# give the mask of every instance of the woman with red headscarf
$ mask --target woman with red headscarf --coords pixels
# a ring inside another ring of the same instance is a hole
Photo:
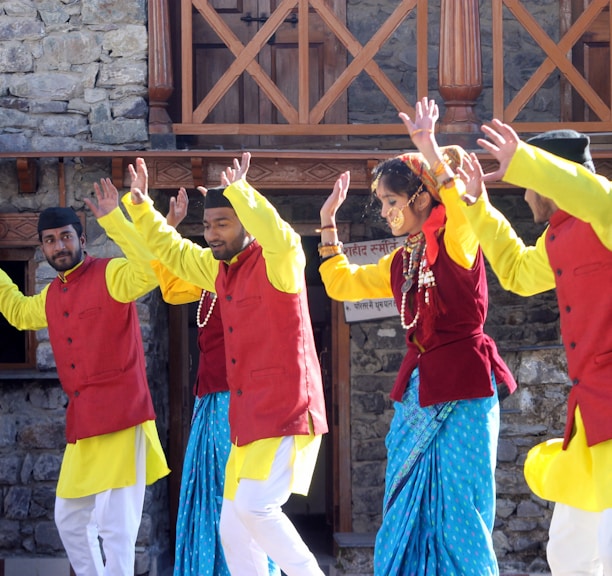
[[[374,170],[373,191],[394,237],[406,236],[404,244],[372,265],[352,265],[343,254],[336,230],[336,215],[348,192],[350,174],[343,173],[321,209],[320,273],[330,298],[345,301],[394,297],[406,335],[407,350],[392,390],[395,412],[386,441],[388,453],[383,520],[376,539],[374,569],[376,575],[405,574],[416,575],[445,574],[483,576],[499,574],[491,537],[495,512],[495,469],[499,420],[499,397],[517,388],[511,373],[498,355],[494,341],[483,332],[488,302],[483,254],[458,202],[444,200],[466,186],[459,176],[462,163],[469,160],[466,153],[457,146],[439,147],[433,134],[439,114],[436,103],[425,98],[415,106],[415,119],[399,114],[419,152],[405,154],[382,162]]]

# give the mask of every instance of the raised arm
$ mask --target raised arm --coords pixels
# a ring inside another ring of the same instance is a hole
[[[435,127],[439,117],[439,109],[435,101],[424,98],[415,104],[415,115],[414,119],[404,113],[399,114],[407,129],[411,138],[429,165],[439,187],[435,198],[445,205],[447,220],[444,241],[447,251],[454,262],[467,269],[471,268],[475,260],[478,249],[478,241],[456,201],[457,195],[461,196],[465,193],[464,184],[461,179],[459,172],[455,173],[449,163],[445,160],[443,152],[437,142],[435,134]]]
[[[4,270],[0,269],[0,312],[12,326],[20,330],[35,330],[43,328],[47,326],[47,321],[45,307],[48,285],[39,294],[32,296],[25,296]]]
[[[276,209],[268,200],[245,180],[250,164],[251,156],[249,152],[244,152],[240,160],[234,159],[233,164],[221,174],[221,181],[225,188],[224,195],[230,202],[243,226],[261,244],[268,277],[274,287],[287,293],[296,293],[305,288],[304,273],[306,260],[299,234],[281,217]]]
[[[558,208],[591,225],[600,240],[608,249],[612,250],[612,184],[607,178],[594,174],[584,166],[567,160],[534,146],[521,141],[512,127],[497,120],[493,120],[490,126],[483,126],[483,131],[489,140],[479,139],[478,143],[498,160],[500,167],[497,171],[484,175],[485,180],[501,179],[517,186],[531,189],[541,195],[554,201]]]
[[[129,169],[132,177],[130,194],[122,199],[138,231],[153,254],[172,273],[186,281],[210,291],[215,291],[215,279],[217,275],[219,264],[208,248],[203,248],[197,244],[181,237],[179,233],[167,223],[166,218],[153,208],[153,202],[148,194],[147,187],[148,180],[145,160],[139,157],[136,162],[136,166],[130,165]]]
[[[142,296],[158,286],[158,280],[151,266],[154,256],[146,246],[135,227],[125,216],[119,207],[118,192],[110,179],[104,178],[94,185],[96,202],[86,198],[85,202],[109,236],[123,251],[125,258],[113,258],[109,263],[106,269],[106,280],[110,295],[119,302],[130,302]]]

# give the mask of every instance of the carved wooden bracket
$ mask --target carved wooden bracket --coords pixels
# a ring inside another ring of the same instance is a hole
[[[23,194],[28,194],[35,193],[37,188],[37,169],[36,160],[33,158],[16,158],[16,164],[19,187],[19,192]]]
[[[115,187],[119,190],[124,187],[124,176],[126,168],[123,157],[112,157],[111,177],[112,181]]]

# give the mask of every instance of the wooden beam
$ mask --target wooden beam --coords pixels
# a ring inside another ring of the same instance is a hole
[[[345,322],[343,302],[332,301],[332,334],[334,355],[332,359],[333,386],[333,424],[335,428],[333,436],[335,456],[333,476],[335,480],[334,491],[334,501],[338,503],[338,511],[337,516],[334,520],[334,529],[339,532],[352,532],[352,481],[351,426],[350,345],[350,326]]]
[[[339,174],[347,170],[351,171],[351,193],[369,193],[371,169],[379,162],[399,154],[400,150],[266,150],[254,150],[249,173],[249,181],[265,194],[325,194],[330,192]],[[201,185],[217,185],[221,171],[242,155],[242,150],[206,150],[154,151],[138,151],[21,152],[18,156],[14,153],[0,152],[0,158],[27,159],[34,168],[38,158],[70,158],[108,160],[111,167],[111,178],[117,188],[129,188],[130,177],[126,167],[138,157],[144,157],[149,173],[149,188],[175,191],[182,186],[190,190]],[[592,141],[591,152],[599,174],[612,180],[612,143]],[[494,171],[498,163],[490,155],[477,148],[476,153],[486,173]],[[499,182],[488,183],[489,190],[513,188],[509,185]],[[538,132],[551,129],[548,124],[540,124],[536,130],[529,123],[523,126]],[[584,128],[593,123],[567,124],[567,126],[588,133]]]

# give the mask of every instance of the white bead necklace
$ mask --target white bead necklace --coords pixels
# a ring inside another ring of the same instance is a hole
[[[427,265],[427,259],[424,252],[425,248],[424,239],[423,234],[407,239],[403,255],[403,274],[405,281],[402,287],[402,295],[400,311],[400,317],[402,329],[409,330],[415,327],[419,319],[420,313],[420,300],[419,295],[424,288],[424,301],[427,306],[430,304],[430,298],[429,289],[436,285],[434,273]],[[417,265],[418,261],[417,284],[415,293],[416,311],[413,320],[407,325],[405,319],[406,297],[413,283],[414,269]]]
[[[217,294],[212,294],[212,299],[208,310],[203,322],[201,322],[201,312],[204,300],[208,291],[203,290],[202,293],[197,310],[196,321],[198,328],[202,328],[206,326],[210,318],[214,308],[217,298]]]
[[[402,293],[400,318],[401,320],[401,325],[404,330],[409,330],[413,328],[416,324],[419,318],[420,311],[417,303],[417,310],[415,316],[410,324],[405,324],[405,309],[406,293]]]

